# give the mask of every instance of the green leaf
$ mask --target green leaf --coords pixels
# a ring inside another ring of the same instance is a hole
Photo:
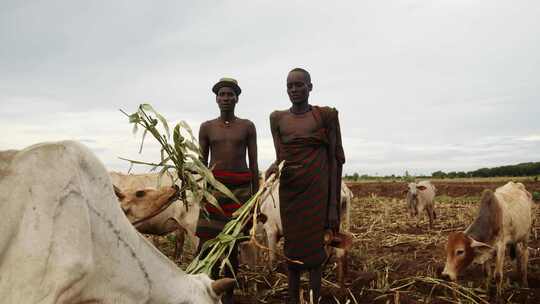
[[[142,104],[140,107],[142,110],[152,112],[162,124],[166,132],[167,139],[168,138],[170,138],[170,130],[167,122],[165,118],[159,113],[149,104]],[[152,123],[153,126],[157,125],[157,120],[153,120]]]
[[[164,167],[160,170],[160,171],[158,175],[157,183],[156,188],[160,188],[162,183],[162,178],[164,174],[168,174],[168,169],[170,168]]]
[[[139,150],[139,154],[142,153],[142,149],[143,149],[144,142],[146,135],[148,132],[148,131],[146,128],[143,133],[141,142]]]
[[[196,141],[195,137],[194,137],[191,127],[187,124],[188,123],[187,122],[183,121],[183,120],[179,122],[179,126],[180,125],[187,131],[190,136],[192,141]]]
[[[129,120],[129,123],[139,123],[141,119],[140,118],[138,113],[136,113],[138,112],[134,113],[128,116]]]
[[[209,203],[218,209],[221,213],[225,214],[223,210],[214,196],[210,193],[206,191],[202,190],[201,191],[202,193],[207,202],[208,203]]]
[[[206,168],[199,159],[195,158],[192,158],[194,162],[200,170],[199,173],[204,176],[204,177],[214,188],[222,193],[234,201],[238,203],[240,203],[238,200],[230,190],[224,185],[220,182],[215,179],[211,171]]]

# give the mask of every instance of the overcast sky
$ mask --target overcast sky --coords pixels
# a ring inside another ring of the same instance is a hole
[[[286,109],[290,106],[285,87],[286,72],[295,67],[303,67],[311,72],[314,88],[309,101],[314,104],[334,106],[339,110],[347,162],[345,173],[376,174],[430,173],[437,170],[463,170],[540,160],[540,2],[496,0],[302,1],[202,1],[20,1],[2,0],[0,7],[0,149],[20,149],[37,142],[67,139],[79,140],[89,146],[111,170],[126,170],[129,166],[118,156],[157,161],[159,148],[149,140],[142,155],[137,154],[140,138],[132,135],[130,125],[118,109],[134,112],[140,103],[149,102],[172,123],[185,120],[198,132],[199,123],[219,115],[211,87],[222,76],[236,77],[243,91],[236,109],[238,116],[252,120],[258,129],[259,168],[264,169],[275,158],[267,116],[275,109]]]

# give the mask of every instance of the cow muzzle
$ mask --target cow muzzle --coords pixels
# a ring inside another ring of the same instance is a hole
[[[449,269],[448,265],[445,265],[445,267],[442,273],[441,272],[441,277],[446,280],[456,281],[457,280],[457,276],[455,272],[450,270]]]

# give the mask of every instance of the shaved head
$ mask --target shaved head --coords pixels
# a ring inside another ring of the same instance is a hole
[[[293,68],[289,73],[289,74],[295,72],[299,72],[303,73],[306,81],[306,83],[311,83],[311,79],[310,74],[307,70],[300,68]]]

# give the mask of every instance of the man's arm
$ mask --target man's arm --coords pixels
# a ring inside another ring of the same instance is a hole
[[[338,179],[340,183],[340,177],[337,176],[337,162],[336,158],[337,136],[337,126],[338,122],[337,115],[337,111],[333,110],[328,128],[328,133],[329,147],[328,151],[329,155],[329,161],[330,177],[329,179],[330,187],[328,212],[327,227],[335,231],[339,231],[339,211],[338,204],[340,196],[340,193],[337,193],[338,185]]]
[[[247,146],[248,150],[249,168],[252,175],[252,179],[251,183],[252,187],[252,195],[258,191],[259,187],[259,175],[257,155],[257,138],[255,125],[251,122],[249,122],[248,131]]]
[[[208,166],[209,146],[208,129],[206,121],[205,123],[201,124],[199,132],[199,144],[202,158],[201,160],[205,166]]]

